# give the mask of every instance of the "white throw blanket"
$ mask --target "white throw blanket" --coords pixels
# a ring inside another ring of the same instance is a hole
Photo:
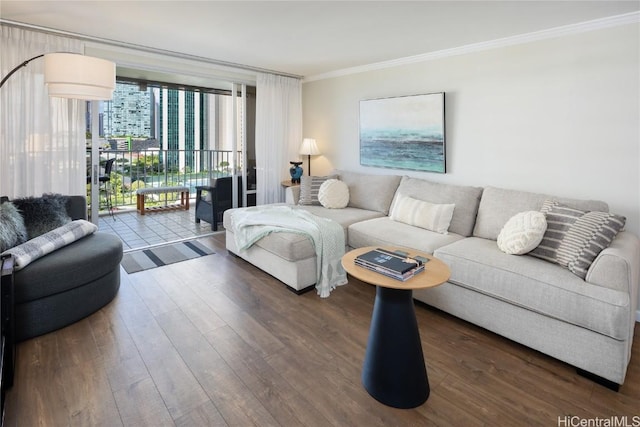
[[[345,244],[343,229],[337,222],[311,214],[306,211],[285,206],[258,206],[234,211],[231,215],[231,223],[235,238],[235,243],[240,251],[246,250],[259,240],[272,232],[288,232],[302,234],[308,236],[314,244],[317,260],[317,275],[316,288],[320,297],[324,298],[329,296],[330,292],[338,286],[343,285],[347,283],[346,273],[341,264],[341,259],[344,254]]]

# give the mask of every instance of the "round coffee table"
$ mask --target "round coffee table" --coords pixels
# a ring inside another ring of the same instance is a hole
[[[430,255],[411,249],[395,247],[375,246],[355,249],[345,254],[342,259],[342,265],[348,274],[362,281],[377,286],[376,295],[362,373],[362,383],[372,397],[384,404],[398,408],[413,408],[421,405],[428,399],[430,391],[414,306],[412,294],[413,290],[434,287],[446,282],[450,276],[450,270],[446,264]],[[426,270],[403,282],[356,265],[354,261],[357,256],[378,248],[390,251],[402,251],[410,256],[419,256],[429,259],[425,266]]]

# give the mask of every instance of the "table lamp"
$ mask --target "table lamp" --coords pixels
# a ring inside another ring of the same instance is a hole
[[[316,144],[316,140],[312,138],[304,138],[299,152],[300,155],[308,155],[308,170],[309,176],[311,176],[310,167],[310,155],[317,155],[321,154]]]

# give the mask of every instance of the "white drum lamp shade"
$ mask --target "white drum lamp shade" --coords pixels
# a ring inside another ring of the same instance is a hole
[[[45,67],[45,81],[50,96],[55,97],[89,100],[108,100],[112,99],[115,82],[115,64],[110,61],[78,54],[68,53],[52,53],[44,55]]]

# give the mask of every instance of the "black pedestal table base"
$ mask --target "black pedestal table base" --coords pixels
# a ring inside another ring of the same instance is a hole
[[[377,286],[376,295],[362,374],[363,385],[372,397],[384,404],[398,408],[413,408],[421,405],[428,399],[430,391],[411,290],[394,289]]]

